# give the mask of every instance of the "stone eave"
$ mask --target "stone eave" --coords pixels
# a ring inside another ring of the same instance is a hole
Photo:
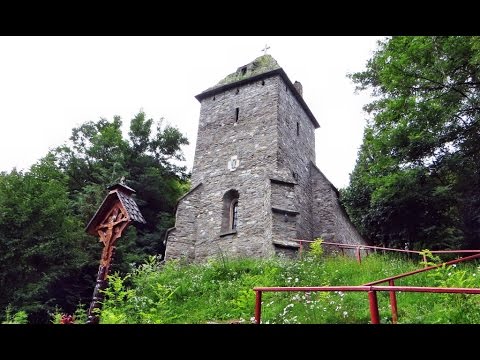
[[[275,245],[287,248],[300,248],[300,244],[297,242],[290,240],[283,240],[275,239],[271,242]]]
[[[211,97],[221,92],[247,84],[253,82],[278,75],[281,77],[297,100],[299,102],[313,124],[315,129],[320,128],[319,124],[303,98],[298,92],[282,68],[277,69],[266,72],[234,82],[219,86],[205,91],[195,96],[196,99],[200,102],[207,97]]]
[[[177,204],[187,196],[197,189],[198,188],[204,183],[201,182],[195,186],[188,191],[188,192],[183,195],[177,200]]]
[[[204,184],[201,182],[195,186],[188,191],[188,192],[183,195],[178,199],[174,208],[174,214],[176,214],[178,207],[179,204],[182,200],[193,192],[200,187],[200,186]]]
[[[310,162],[311,166],[322,176],[331,187],[337,195],[338,196],[339,196],[339,192],[338,190],[318,167],[311,161]]]
[[[271,210],[276,213],[283,214],[292,215],[290,216],[295,216],[299,214],[299,212],[295,210],[291,210],[275,207],[271,207]]]
[[[275,184],[285,185],[293,187],[296,185],[298,185],[298,183],[294,182],[292,182],[276,178],[270,178],[271,183],[277,183]]]

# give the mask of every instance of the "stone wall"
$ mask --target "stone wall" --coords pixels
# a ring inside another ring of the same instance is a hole
[[[190,261],[194,260],[195,256],[195,241],[197,234],[198,224],[196,220],[200,210],[201,202],[202,184],[198,184],[194,187],[178,201],[176,213],[176,226],[168,235],[166,245],[165,258],[173,259],[184,258]]]
[[[170,247],[173,243],[182,241],[187,244],[194,244],[196,260],[200,261],[209,256],[223,255],[232,256],[242,255],[260,257],[273,253],[272,243],[266,240],[266,236],[270,236],[271,229],[267,230],[264,224],[271,220],[270,209],[265,209],[271,205],[266,201],[267,181],[276,166],[277,129],[276,125],[278,102],[278,78],[268,78],[263,80],[243,85],[202,100],[192,178],[192,187],[202,182],[202,190],[195,217],[197,230],[189,223],[177,218],[176,229],[173,233],[174,239],[168,241]],[[236,232],[225,234],[221,227],[222,221],[223,195],[230,190],[238,190],[238,224]],[[237,166],[234,170],[229,163],[234,156]],[[174,251],[177,255],[181,247],[177,244]],[[185,208],[179,203],[178,214]],[[169,250],[166,257],[173,253]],[[182,234],[177,230],[182,227]],[[185,197],[180,203],[187,201]]]
[[[326,241],[347,244],[360,244],[367,245],[366,242],[351,223],[348,216],[340,204],[336,190],[333,186],[318,168],[312,162],[311,166],[312,200],[313,226],[313,238],[321,237]]]
[[[315,162],[315,137],[314,135],[315,127],[303,108],[292,93],[291,90],[282,80],[279,85],[279,116],[277,124],[278,132],[277,167],[277,172],[280,177],[282,173],[296,183],[294,199],[296,209],[299,213],[296,219],[297,229],[295,238],[304,239],[311,239],[312,235],[311,202],[309,194],[309,166],[310,162]]]

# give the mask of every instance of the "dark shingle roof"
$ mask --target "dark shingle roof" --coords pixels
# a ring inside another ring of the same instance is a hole
[[[111,190],[87,225],[85,231],[92,235],[97,235],[95,229],[103,219],[104,217],[118,199],[126,211],[131,221],[138,223],[145,224],[146,222],[137,205],[133,198],[130,196],[136,191],[122,184],[116,184],[108,188]]]
[[[145,224],[147,222],[146,221],[140,211],[135,201],[129,196],[117,190],[117,194],[123,206],[124,206],[132,221]]]

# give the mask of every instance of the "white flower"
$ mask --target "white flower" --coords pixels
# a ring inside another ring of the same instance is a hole
[[[348,316],[348,312],[347,311],[343,311],[343,316],[344,318]]]

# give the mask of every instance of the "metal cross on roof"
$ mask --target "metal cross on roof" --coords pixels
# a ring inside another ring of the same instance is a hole
[[[264,51],[264,55],[266,55],[268,49],[271,49],[269,48],[271,47],[266,44],[263,50],[262,48],[263,53]]]

